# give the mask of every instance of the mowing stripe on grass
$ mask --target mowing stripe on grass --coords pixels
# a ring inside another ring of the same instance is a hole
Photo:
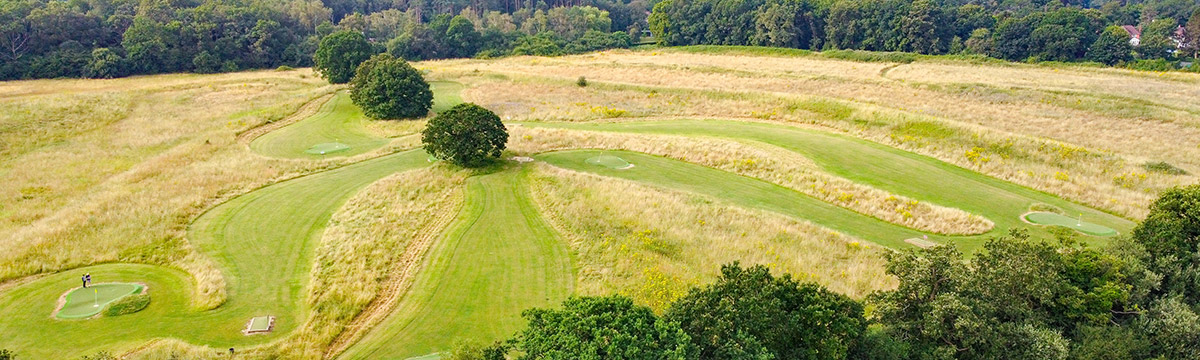
[[[448,232],[431,251],[413,287],[403,298],[395,311],[357,344],[346,351],[340,358],[402,359],[450,350],[457,341],[466,339],[487,343],[507,337],[524,325],[518,314],[526,308],[556,305],[571,293],[574,278],[569,252],[553,230],[548,227],[529,197],[525,183],[526,170],[510,170],[469,178],[463,209]]]
[[[659,121],[609,123],[528,123],[524,125],[599,131],[708,136],[748,140],[798,153],[811,159],[826,171],[848,179],[922,201],[960,209],[986,217],[997,225],[983,237],[951,237],[928,235],[941,243],[951,238],[967,252],[976,251],[984,242],[975,240],[1001,234],[1011,228],[1030,228],[1034,235],[1050,235],[1046,230],[1029,226],[1017,218],[1032,204],[1040,202],[1054,205],[1073,213],[1082,213],[1089,219],[1126,232],[1134,225],[1131,221],[1088,207],[1070,202],[1049,194],[1004,181],[928,157],[864,140],[826,132],[775,124],[722,120],[669,120]],[[863,239],[885,244],[891,242],[873,235]],[[1096,244],[1107,240],[1096,237],[1086,237],[1084,241]],[[895,234],[892,238],[904,239],[903,234]]]

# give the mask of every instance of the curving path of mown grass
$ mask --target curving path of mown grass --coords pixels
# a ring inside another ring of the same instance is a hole
[[[537,306],[542,307],[558,303],[571,293],[574,279],[569,251],[543,220],[531,200],[525,183],[526,169],[509,169],[468,179],[465,205],[455,222],[431,252],[414,286],[390,316],[363,339],[343,354],[340,358],[401,359],[449,350],[459,339],[487,343],[509,336],[523,325],[518,316],[523,309]]]
[[[640,155],[642,160],[663,167],[658,170],[705,172],[668,180],[669,174],[655,174],[655,169],[646,169],[636,160],[634,169],[617,171],[585,165],[582,160],[601,152],[542,155],[546,161],[559,166],[612,176],[617,176],[706,194],[744,205],[790,214],[871,241],[895,248],[908,247],[902,239],[926,235],[938,242],[951,242],[969,252],[976,250],[982,245],[982,240],[1013,228],[1026,227],[1035,235],[1047,235],[1048,229],[1028,225],[1018,218],[1034,203],[1051,204],[1072,213],[1084,213],[1087,218],[1125,232],[1134,226],[1131,221],[1041,192],[949,164],[936,159],[848,136],[775,124],[719,120],[671,120],[621,123],[528,123],[524,125],[585,130],[717,137],[754,141],[796,152],[813,160],[826,171],[848,179],[922,201],[965,210],[992,220],[997,225],[991,232],[974,236],[946,236],[927,234],[881,221],[827,204],[784,188],[751,190],[762,186],[737,180],[719,170],[701,171],[700,166]],[[1099,243],[1103,238],[1084,236],[1085,241]],[[788,205],[772,201],[771,197],[788,199]],[[805,208],[786,210],[788,206]],[[723,179],[711,182],[710,177]]]
[[[353,104],[348,92],[343,91],[336,94],[317,111],[313,116],[263,135],[251,141],[250,148],[260,154],[271,157],[285,158],[316,159],[357,155],[379,148],[391,142],[392,138],[377,136],[368,131],[365,126],[370,120],[362,113],[361,109]],[[434,96],[433,110],[436,114],[462,102],[460,94],[463,85],[453,82],[435,81],[430,83]],[[306,152],[315,145],[337,143],[348,145],[350,149],[322,155]]]
[[[333,212],[354,194],[371,183],[393,173],[429,165],[423,150],[411,150],[283,182],[245,194],[212,209],[197,219],[189,229],[189,240],[205,254],[213,258],[227,281],[228,300],[211,311],[193,311],[188,303],[195,286],[189,275],[165,267],[125,264],[104,265],[63,272],[19,286],[0,295],[0,318],[6,323],[0,330],[5,346],[29,358],[68,358],[86,354],[97,348],[126,347],[157,337],[172,337],[198,344],[226,347],[263,343],[285,335],[305,320],[303,293],[311,269],[313,250]],[[63,321],[50,319],[57,297],[72,286],[82,272],[91,272],[96,282],[122,281],[147,283],[154,293],[151,305],[144,311],[126,316],[78,321]],[[244,336],[239,332],[252,316],[276,315],[276,329],[268,335]]]

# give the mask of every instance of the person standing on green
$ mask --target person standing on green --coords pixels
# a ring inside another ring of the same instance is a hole
[[[83,284],[83,288],[87,288],[88,283],[87,274],[84,275],[80,277]]]

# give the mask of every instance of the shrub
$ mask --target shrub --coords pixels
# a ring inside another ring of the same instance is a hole
[[[1142,167],[1148,171],[1172,175],[1185,175],[1188,173],[1186,171],[1175,166],[1169,163],[1161,161],[1155,162],[1148,162],[1143,164]]]
[[[278,67],[277,66],[276,71],[278,71],[282,72],[287,71],[291,71],[296,69],[292,67],[287,65],[282,65]]]
[[[329,35],[321,40],[313,57],[314,67],[322,76],[330,82],[335,84],[348,83],[355,74],[355,71],[359,64],[369,59],[374,51],[362,33],[350,30],[344,30]]]
[[[585,77],[581,76],[580,76],[577,81],[576,84],[577,86],[581,87],[585,87],[589,84],[588,83]]]
[[[463,103],[439,114],[429,121],[422,138],[426,151],[435,157],[463,167],[479,167],[487,165],[494,158],[499,157],[505,148],[508,137],[507,129],[496,114],[473,103]]]
[[[365,115],[377,119],[392,119],[415,118],[427,115],[432,104],[433,96],[429,85],[417,70],[402,59],[395,58],[388,54],[379,54],[360,64],[351,84],[351,100],[362,109]]]
[[[142,292],[144,293],[127,296],[109,305],[105,311],[105,316],[117,316],[134,313],[145,309],[149,304],[151,300],[149,293]]]

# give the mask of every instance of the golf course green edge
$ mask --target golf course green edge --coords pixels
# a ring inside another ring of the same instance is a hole
[[[143,284],[132,283],[108,282],[95,284],[88,287],[81,287],[73,289],[63,294],[61,301],[63,305],[54,313],[55,317],[62,319],[85,319],[96,315],[106,309],[111,304],[125,297],[143,292],[146,288]]]

